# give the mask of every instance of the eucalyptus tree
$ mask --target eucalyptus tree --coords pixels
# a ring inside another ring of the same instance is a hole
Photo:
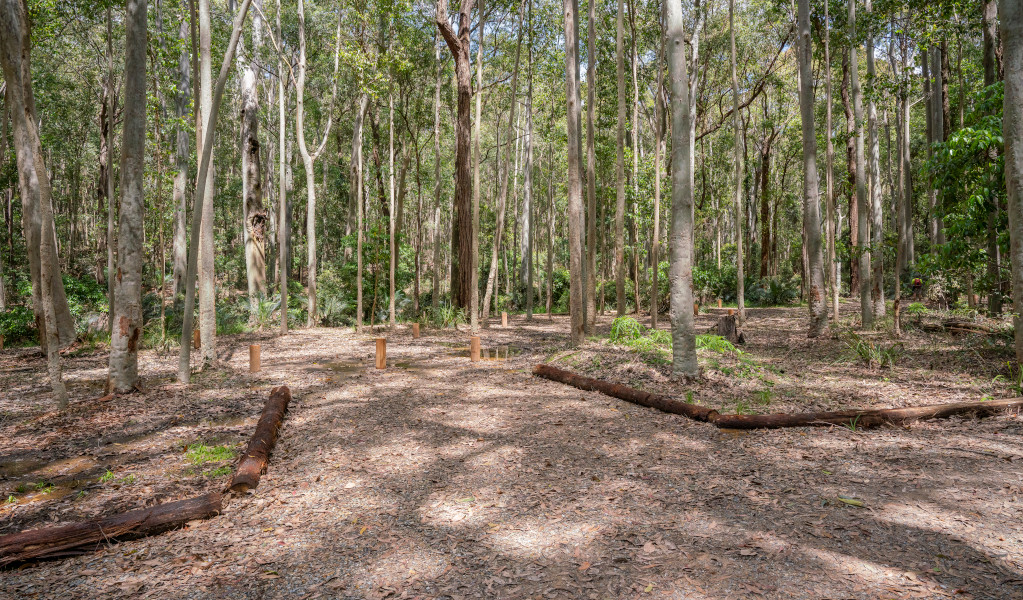
[[[586,285],[585,328],[586,334],[591,335],[595,332],[595,325],[597,308],[596,299],[596,264],[597,244],[596,223],[597,219],[596,198],[596,176],[595,131],[594,126],[597,82],[596,35],[596,0],[588,0],[587,73],[587,127],[586,150],[587,215],[586,222]],[[656,313],[652,317],[656,328]]]
[[[144,255],[143,241],[144,185],[146,135],[146,66],[147,34],[147,0],[127,0],[125,20],[125,109],[120,161],[121,165],[117,265],[115,281],[115,311],[111,316],[113,323],[109,361],[110,379],[113,392],[131,392],[138,384],[138,349],[144,324],[142,310],[142,271]]]
[[[671,103],[672,161],[671,167],[672,187],[672,208],[670,264],[673,376],[677,378],[695,378],[699,375],[695,343],[692,278],[693,262],[693,236],[694,212],[692,178],[693,161],[691,140],[690,85],[685,48],[686,40],[683,15],[680,3],[668,1],[665,10],[665,31]]]
[[[814,116],[814,103],[809,0],[798,0],[798,22],[797,43],[799,78],[799,98],[802,127],[803,155],[803,240],[807,263],[807,285],[810,322],[808,337],[818,337],[823,331],[827,322],[827,306],[825,291],[820,229],[819,181],[816,162],[817,146]]]
[[[731,81],[732,85],[734,132],[735,213],[736,265],[737,269],[736,282],[737,307],[740,321],[745,320],[744,260],[742,227],[745,219],[743,208],[743,177],[744,138],[741,131],[741,122],[739,106],[739,96],[736,72],[736,54],[734,20],[734,0],[729,0],[729,21]]]
[[[878,88],[876,80],[873,11],[872,0],[865,0],[867,26],[866,49],[868,92],[868,137],[869,147],[868,164],[870,204],[870,242],[872,263],[871,284],[871,298],[873,317],[878,318],[885,316],[885,299],[883,293],[883,253],[881,249],[883,238],[882,201],[882,185],[880,171],[880,156],[878,132],[877,101]]]
[[[19,0],[0,0],[0,58],[6,86],[6,101],[10,106],[19,185],[32,286],[32,302],[41,346],[46,356],[48,375],[53,394],[61,409],[67,407],[68,397],[63,381],[59,349],[73,338],[74,330],[57,260],[55,227],[52,209],[52,193],[41,142],[33,93],[30,61],[31,47],[30,23],[26,5]],[[66,329],[70,330],[70,339],[64,339]]]
[[[240,85],[243,199],[245,259],[250,312],[250,320],[255,318],[257,297],[267,293],[266,278],[266,232],[268,221],[268,214],[263,201],[263,182],[261,156],[261,147],[259,139],[259,116],[260,108],[256,73],[259,68],[256,59],[261,46],[262,34],[261,9],[253,15],[252,30],[252,46],[249,57],[239,51],[240,72]],[[262,0],[255,0],[258,8]]]
[[[472,186],[470,170],[471,142],[471,107],[472,91],[470,57],[470,22],[475,0],[461,0],[457,33],[451,26],[448,15],[447,0],[438,0],[435,18],[438,29],[445,41],[454,59],[457,91],[457,109],[454,210],[451,241],[452,305],[468,309],[471,295],[472,274],[470,270],[472,250],[472,225],[471,206]]]
[[[616,279],[616,313],[618,317],[625,314],[625,297],[624,234],[625,193],[624,172],[624,132],[627,119],[626,112],[624,63],[624,35],[623,30],[624,0],[618,0],[618,8],[616,26],[617,95],[616,164],[616,196],[614,228],[614,267]]]
[[[857,239],[858,244],[859,286],[861,309],[861,322],[864,330],[873,330],[873,306],[871,296],[871,273],[869,225],[870,207],[867,200],[865,181],[867,175],[864,165],[864,150],[862,96],[858,73],[856,21],[856,0],[849,0],[848,7],[849,49],[849,68],[854,121],[856,180],[855,184],[857,203],[856,219],[858,224]]]
[[[577,0],[564,0],[565,68],[566,92],[566,128],[567,132],[568,194],[569,261],[570,281],[570,295],[569,304],[571,324],[570,337],[573,345],[581,345],[585,340],[583,305],[583,222],[580,139],[581,109],[580,105],[577,24]]]
[[[1004,76],[1003,131],[1006,152],[1005,163],[1005,174],[1011,247],[1010,254],[1011,263],[1013,304],[1017,307],[1023,306],[1023,5],[1017,2],[1003,2],[1001,6],[1001,29],[1004,45],[1003,62]],[[1018,314],[1015,318],[1015,350],[1017,363],[1023,364],[1023,321]]]

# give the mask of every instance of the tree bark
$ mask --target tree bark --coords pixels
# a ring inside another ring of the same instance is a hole
[[[999,207],[997,201],[993,200],[987,210],[986,223],[987,245],[987,277],[989,281],[988,304],[989,316],[999,316],[1002,312],[1002,296],[1000,282],[1000,247],[998,240],[997,224]],[[998,8],[995,0],[982,0],[983,36],[983,63],[985,88],[998,82],[999,68],[999,58],[996,51],[998,43],[997,23],[998,19]],[[993,162],[997,157],[997,151],[992,149],[988,156]]]
[[[886,309],[883,288],[883,253],[882,249],[883,237],[882,190],[877,110],[875,97],[878,89],[875,83],[874,30],[872,0],[866,0],[867,26],[866,56],[867,62],[868,96],[868,124],[869,156],[868,163],[870,186],[869,190],[870,200],[870,245],[872,262],[871,291],[872,313],[874,318],[881,318],[885,316]]]
[[[431,296],[432,312],[433,317],[437,318],[439,307],[440,287],[441,251],[440,223],[442,183],[440,174],[441,170],[440,143],[440,109],[442,77],[442,69],[439,40],[435,40],[435,59],[436,69],[434,111],[434,161],[435,179],[434,198],[435,202],[434,211],[433,244],[433,272]]]
[[[596,168],[595,143],[595,111],[597,78],[596,65],[596,0],[589,0],[588,5],[587,76],[587,98],[586,181],[587,187],[586,280],[585,331],[587,335],[594,335],[597,308],[596,301]],[[656,327],[656,310],[652,311],[653,326]],[[652,294],[653,302],[656,303],[656,294]]]
[[[616,287],[616,313],[618,317],[625,314],[625,301],[624,228],[625,195],[624,178],[624,133],[627,120],[626,108],[624,68],[624,34],[623,30],[624,0],[618,0],[618,9],[616,25],[617,96],[616,174],[615,236],[614,240]]]
[[[577,0],[564,0],[564,17],[565,51],[567,155],[568,171],[568,208],[570,295],[569,304],[571,324],[571,343],[577,346],[585,341],[583,306],[583,218],[580,143],[580,104],[577,25]]]
[[[124,131],[122,135],[120,191],[121,195],[118,235],[118,265],[115,277],[115,303],[109,363],[112,391],[123,393],[131,391],[138,385],[138,347],[144,325],[142,310],[142,271],[144,256],[143,240],[144,236],[143,214],[145,207],[144,187],[146,124],[146,107],[147,0],[127,0],[126,6]]]
[[[175,307],[179,305],[179,294],[183,292],[184,279],[186,267],[187,242],[186,233],[188,173],[189,165],[189,130],[186,125],[189,112],[191,88],[189,54],[187,45],[189,26],[187,20],[182,20],[179,29],[179,43],[181,47],[178,64],[178,76],[175,97],[176,134],[175,159],[176,170],[173,187],[174,217],[174,234],[172,244],[173,265],[172,288]]]
[[[479,267],[479,202],[480,190],[479,171],[480,151],[479,147],[482,116],[483,62],[483,54],[485,23],[482,0],[481,0],[477,12],[479,16],[477,27],[479,37],[477,47],[477,82],[475,125],[473,166],[472,209],[470,265],[471,272],[470,283],[469,313],[470,317],[470,335],[479,336],[479,288],[478,283]]]
[[[356,282],[356,332],[361,332],[363,315],[363,233],[363,184],[364,180],[363,167],[364,163],[363,152],[363,133],[365,116],[369,103],[369,95],[363,92],[360,96],[353,126],[353,135],[351,151],[351,178],[352,184],[350,202],[357,207],[357,238],[356,259],[357,263]]]
[[[231,37],[212,96],[210,111],[204,115],[204,120],[212,126],[203,127],[202,144],[193,210],[193,217],[191,225],[185,283],[186,292],[183,313],[182,331],[179,349],[178,379],[180,383],[187,384],[190,378],[190,355],[192,343],[193,321],[193,314],[195,302],[195,287],[200,239],[200,229],[204,214],[205,196],[201,191],[207,189],[214,136],[212,125],[215,125],[224,89],[239,37],[251,0],[243,0],[241,7],[235,17]]]
[[[864,167],[863,113],[862,106],[862,95],[859,81],[857,52],[856,15],[855,10],[856,0],[849,0],[848,24],[850,45],[849,53],[851,92],[855,125],[855,152],[856,172],[860,175],[856,176],[858,263],[862,329],[873,330],[873,307],[871,297],[871,272],[869,226],[869,207],[865,182],[867,173]]]
[[[41,345],[47,357],[47,366],[50,383],[55,398],[62,409],[67,405],[67,393],[62,378],[59,349],[74,338],[74,329],[67,303],[56,255],[56,239],[50,187],[39,134],[31,81],[30,56],[30,26],[25,5],[18,0],[1,0],[0,6],[0,58],[7,89],[6,99],[10,104],[26,241],[28,250],[34,312]]]
[[[651,329],[657,329],[659,310],[659,277],[660,219],[662,159],[664,128],[663,77],[665,54],[665,39],[663,26],[664,16],[664,5],[662,1],[660,10],[661,30],[658,36],[658,51],[654,106],[655,114],[654,200],[653,215],[653,225],[651,251],[651,261],[653,268],[650,287],[651,315]],[[594,213],[590,218],[596,218]]]
[[[531,5],[529,27],[530,37],[527,53],[527,73],[526,136],[523,142],[524,147],[523,212],[524,223],[523,234],[526,243],[523,258],[526,288],[526,320],[532,320],[534,297],[534,268],[533,261],[535,221],[533,216],[534,208],[533,185],[533,129],[532,108],[533,90],[532,67],[532,34]],[[576,147],[581,149],[581,115],[577,106],[576,119]],[[578,41],[576,37],[576,92],[578,101],[579,72],[578,65]],[[580,288],[582,316],[585,320],[585,288]],[[585,279],[585,264],[581,262],[579,266]],[[582,252],[586,240],[580,239],[580,252]],[[583,209],[580,204],[580,219],[584,219]],[[579,236],[585,236],[581,224]],[[578,0],[573,0],[577,8]]]
[[[685,48],[684,18],[681,5],[675,2],[668,2],[665,11],[665,29],[671,97],[672,133],[672,215],[670,263],[673,376],[677,378],[694,378],[698,376],[698,365],[695,347],[692,277],[694,208],[693,202],[691,141],[689,79]]]
[[[811,61],[812,57],[809,0],[799,0],[798,7],[799,96],[802,127],[804,181],[803,186],[803,238],[807,266],[806,279],[808,296],[807,300],[810,320],[807,337],[815,338],[822,334],[827,323],[827,304],[825,294],[823,262],[820,234],[820,224],[819,181],[816,162],[817,146],[814,118],[814,85]]]
[[[1001,25],[1004,42],[1003,64],[1004,72],[1003,131],[1006,152],[1005,163],[1010,242],[1010,255],[1012,274],[1012,289],[1013,305],[1017,315],[1014,320],[1015,328],[1015,347],[1017,363],[1023,364],[1023,320],[1018,315],[1023,303],[1023,7],[1017,2],[1004,2],[1001,6]]]
[[[256,75],[257,66],[255,58],[260,49],[262,26],[259,10],[254,16],[252,26],[252,55],[246,60],[242,59],[243,64],[241,76],[241,108],[243,191],[243,201],[245,217],[245,248],[247,287],[250,306],[250,321],[254,321],[258,296],[266,296],[266,234],[268,215],[263,199],[263,180],[260,157],[261,149],[258,135],[259,115],[259,98]]]
[[[277,66],[278,94],[278,273],[280,304],[280,335],[288,334],[288,280],[290,248],[290,214],[288,210],[288,179],[286,171],[286,155],[287,151],[285,109],[286,99],[283,55],[279,54]],[[276,28],[277,39],[281,39],[281,0],[277,0]]]
[[[458,34],[451,27],[448,16],[447,0],[438,0],[435,20],[439,29],[455,61],[455,69],[457,93],[457,110],[454,211],[451,242],[453,247],[452,256],[452,306],[469,310],[472,280],[471,266],[472,242],[472,223],[471,208],[472,186],[470,168],[471,146],[471,109],[472,91],[470,57],[470,23],[474,0],[461,0]]]
[[[739,96],[736,72],[736,57],[734,23],[734,0],[729,0],[730,65],[733,103],[733,125],[735,142],[734,157],[735,187],[734,195],[735,199],[735,227],[737,279],[737,304],[740,322],[745,319],[744,260],[743,242],[744,204],[742,190],[744,174],[744,166],[743,159],[745,152],[744,144],[745,139],[741,132],[741,122],[739,108]],[[762,276],[766,275],[765,266],[762,259],[761,272]],[[763,168],[765,172],[769,153],[769,149],[765,155],[765,163]],[[762,227],[766,227],[767,220],[762,218]],[[765,253],[762,248],[762,258]]]
[[[830,2],[826,2],[824,8],[824,50],[825,72],[826,120],[826,241],[827,247],[826,278],[830,284],[829,299],[832,305],[832,321],[837,324],[839,313],[839,294],[841,286],[837,267],[836,244],[836,201],[834,189],[834,153],[832,107],[832,77],[830,47],[830,25],[829,6]]]
[[[856,121],[849,89],[850,75],[850,67],[849,52],[848,47],[843,55],[843,76],[840,86],[840,91],[846,123],[846,142],[847,178],[849,186],[849,193],[847,217],[849,221],[850,271],[850,296],[859,292],[859,262],[858,258],[859,244],[859,222],[857,217],[859,210],[859,205],[857,193],[856,134]]]

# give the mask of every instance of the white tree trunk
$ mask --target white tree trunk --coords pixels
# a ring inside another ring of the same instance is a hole
[[[873,305],[871,299],[871,273],[869,225],[869,217],[870,207],[868,203],[866,184],[867,173],[864,167],[864,151],[862,95],[859,81],[856,39],[856,19],[855,12],[856,0],[849,0],[849,31],[850,47],[849,52],[851,88],[855,126],[854,130],[855,142],[856,183],[858,239],[859,284],[862,328],[866,330],[873,330]]]
[[[583,220],[580,143],[580,106],[577,25],[577,0],[564,0],[564,23],[566,66],[566,110],[568,181],[568,214],[570,265],[570,298],[569,303],[571,322],[571,341],[573,345],[581,345],[585,340],[583,305],[583,280],[582,276],[583,258]],[[522,233],[526,236],[526,226]]]
[[[144,324],[141,303],[144,229],[143,216],[145,206],[144,187],[146,127],[146,61],[147,39],[147,0],[127,0],[126,7],[124,132],[122,136],[120,189],[121,195],[118,236],[118,265],[115,278],[115,305],[109,362],[110,377],[113,391],[124,393],[134,389],[138,382],[137,352]]]
[[[1001,15],[1001,30],[1004,40],[1003,68],[1004,74],[1003,132],[1006,152],[1005,163],[1008,213],[1011,245],[1010,253],[1012,274],[1012,293],[1015,316],[1015,346],[1017,362],[1023,364],[1023,320],[1018,316],[1023,305],[1023,5],[1017,2],[1003,2],[1000,7]]]
[[[670,265],[673,376],[677,378],[694,378],[698,376],[698,366],[695,343],[692,278],[694,206],[693,202],[690,112],[689,80],[685,48],[684,18],[680,3],[668,1],[665,11],[665,30],[671,98],[672,130],[672,215]]]

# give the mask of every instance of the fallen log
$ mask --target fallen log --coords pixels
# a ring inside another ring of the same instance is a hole
[[[119,540],[133,539],[161,533],[181,526],[191,521],[210,517],[222,512],[222,497],[219,491],[194,498],[156,505],[148,508],[135,510],[92,521],[20,532],[0,537],[0,567],[33,560],[79,554],[104,543]]]
[[[712,415],[718,415],[716,410],[650,393],[623,385],[604,381],[580,375],[545,364],[540,364],[533,368],[533,375],[555,381],[588,391],[598,391],[607,395],[634,403],[674,414],[679,414],[698,421],[708,421]]]
[[[792,414],[781,413],[761,415],[721,414],[716,410],[652,394],[622,385],[590,378],[542,364],[535,366],[533,375],[589,391],[599,391],[610,396],[670,413],[682,415],[697,421],[709,423],[724,429],[769,429],[773,428],[839,425],[857,429],[875,427],[883,425],[907,425],[915,421],[962,416],[984,417],[1015,411],[1018,415],[1023,408],[1023,398],[887,409],[872,409]]]
[[[291,399],[290,389],[285,385],[273,389],[265,405],[255,431],[239,463],[229,488],[231,492],[243,493],[258,486],[262,474],[265,470],[271,453],[275,445],[284,416]]]

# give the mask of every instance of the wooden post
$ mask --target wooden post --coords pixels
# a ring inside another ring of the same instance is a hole
[[[502,311],[501,316],[501,321],[502,327],[507,327],[508,325],[508,313],[504,311]]]
[[[3,350],[5,338],[4,335],[0,335],[0,350]]]
[[[481,350],[480,343],[480,336],[470,336],[470,358],[471,362],[478,362],[480,359]]]
[[[200,349],[200,331],[198,327],[193,330],[193,345],[194,349]]]
[[[251,344],[249,347],[249,358],[250,362],[249,373],[258,373],[261,368],[261,344]]]
[[[381,337],[376,339],[376,369],[386,369],[386,338]]]
[[[728,313],[726,313],[730,316],[735,314],[735,309],[730,309],[732,308],[728,309]]]
[[[694,312],[694,316],[699,316],[699,309],[700,305],[699,304],[694,302],[693,308]]]
[[[717,301],[718,307],[719,309],[723,307],[723,302],[721,298],[718,298]]]
[[[420,336],[420,327],[419,323],[412,323],[412,330],[413,338],[417,340]]]

